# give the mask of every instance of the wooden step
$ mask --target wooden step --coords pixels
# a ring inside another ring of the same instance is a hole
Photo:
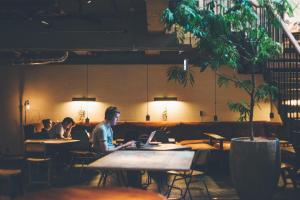
[[[281,80],[275,80],[277,81],[277,85],[281,88],[282,88],[284,87],[282,86],[287,86],[283,88],[298,88],[299,88],[300,84],[300,81],[294,81],[290,80],[292,81],[287,80],[283,80],[279,81]],[[280,87],[281,85],[282,87]]]
[[[294,106],[298,105],[296,106],[300,106],[300,100],[293,99],[291,100],[287,100],[283,98],[285,97],[280,98],[282,99],[281,104],[283,105]]]
[[[269,59],[268,62],[273,63],[271,62],[277,63],[290,62],[294,63],[292,62],[296,62],[300,63],[300,60],[299,59],[295,57],[294,58],[290,58],[280,57],[282,58],[277,58]]]
[[[291,113],[289,114],[296,113],[300,113],[300,106],[292,106],[282,105],[282,109],[287,113]]]
[[[300,64],[299,67],[289,67],[291,68],[284,67],[279,68],[281,67],[268,67],[268,69],[274,72],[300,72]]]
[[[292,119],[300,119],[300,112],[288,112],[287,114],[287,118]]]

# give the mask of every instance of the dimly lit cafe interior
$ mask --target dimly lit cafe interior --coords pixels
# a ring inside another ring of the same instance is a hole
[[[300,0],[42,0],[0,0],[0,7],[0,170],[0,200],[161,200],[168,199],[188,200],[300,200],[300,4]]]

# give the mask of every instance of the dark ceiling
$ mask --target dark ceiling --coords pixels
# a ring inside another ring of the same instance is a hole
[[[133,24],[136,31],[146,31],[146,9],[144,0],[0,0],[0,21],[2,25],[5,25],[7,31],[16,30],[21,28],[26,31],[106,31],[112,31],[117,30],[128,31],[127,29]]]
[[[0,23],[1,27],[0,36],[0,62],[7,64],[23,65],[30,64],[38,64],[61,63],[74,64],[89,63],[93,64],[102,63],[172,63],[181,63],[183,54],[179,54],[178,52],[189,48],[189,45],[180,47],[174,34],[165,34],[163,30],[160,32],[152,32],[148,30],[149,14],[147,19],[147,3],[152,3],[160,0],[50,0],[0,0]]]

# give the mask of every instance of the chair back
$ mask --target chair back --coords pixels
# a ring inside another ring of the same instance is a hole
[[[80,130],[72,132],[72,139],[79,140],[79,142],[75,144],[74,145],[74,149],[79,150],[89,151],[91,148],[91,147],[90,143],[89,138],[85,130],[83,129],[84,130]]]

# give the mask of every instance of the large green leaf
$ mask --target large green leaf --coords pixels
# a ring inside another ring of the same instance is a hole
[[[191,69],[187,70],[184,70],[183,67],[173,66],[174,67],[170,67],[167,72],[168,81],[174,81],[185,87],[190,84],[192,86],[193,86],[195,81],[194,82],[193,71]]]

